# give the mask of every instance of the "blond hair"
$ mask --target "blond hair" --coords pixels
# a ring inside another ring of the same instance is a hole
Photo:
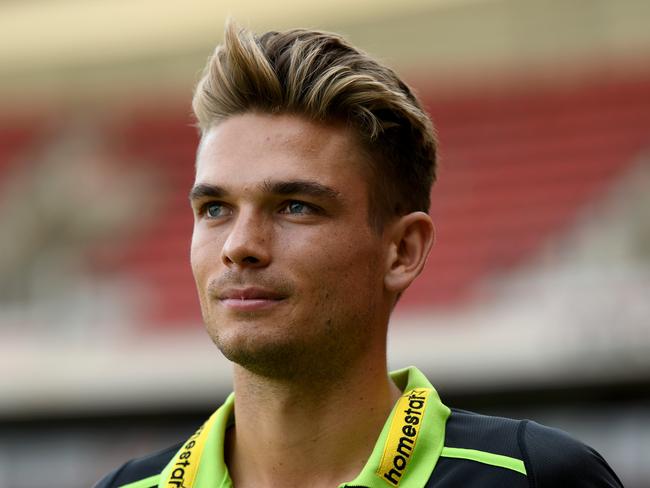
[[[254,111],[273,113],[292,113],[319,121],[341,121],[353,128],[369,161],[373,177],[370,183],[370,222],[378,228],[390,217],[416,211],[429,211],[431,186],[435,180],[436,160],[436,143],[431,121],[410,89],[391,69],[382,65],[335,34],[296,28],[283,32],[268,32],[259,37],[229,21],[226,26],[224,42],[215,49],[195,90],[192,106],[202,134],[221,121],[233,115]]]

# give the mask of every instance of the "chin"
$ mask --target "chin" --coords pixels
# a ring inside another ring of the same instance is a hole
[[[358,315],[350,315],[337,320],[326,314],[320,313],[321,321],[300,317],[239,317],[237,321],[230,317],[215,314],[206,322],[208,332],[213,341],[228,360],[257,375],[274,379],[320,381],[330,381],[338,375],[337,371],[342,371],[359,361],[366,354],[372,338],[376,335],[371,328],[359,326],[369,321]]]
[[[242,340],[226,340],[222,337],[215,340],[217,346],[225,357],[232,362],[257,375],[279,379],[291,379],[296,377],[298,373],[306,370],[306,358],[311,355],[301,345],[279,341],[262,340],[259,336],[252,340],[246,338]]]

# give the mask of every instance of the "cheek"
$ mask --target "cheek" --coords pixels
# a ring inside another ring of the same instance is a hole
[[[334,232],[324,236],[320,236],[298,250],[292,246],[286,249],[288,253],[298,253],[302,256],[301,261],[305,267],[304,272],[317,289],[327,293],[331,299],[335,297],[348,301],[354,299],[353,292],[357,297],[360,290],[366,292],[375,278],[379,279],[379,260],[378,256],[379,244],[375,240],[361,232],[345,232],[338,233]]]
[[[214,272],[215,268],[220,262],[220,248],[217,241],[209,239],[205,232],[195,228],[192,237],[190,251],[190,260],[191,268],[200,294],[207,284],[210,274]]]

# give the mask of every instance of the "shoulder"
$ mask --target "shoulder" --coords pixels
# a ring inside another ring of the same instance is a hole
[[[445,441],[439,464],[434,471],[434,477],[439,469],[451,479],[464,481],[466,486],[515,486],[541,488],[562,486],[583,487],[618,487],[623,486],[612,470],[598,453],[561,430],[550,428],[528,420],[517,420],[479,414],[453,409],[446,425]]]
[[[513,488],[529,488],[529,484],[521,451],[517,441],[517,433],[520,423],[514,420],[499,417],[487,416],[461,410],[451,409],[451,414],[447,420],[445,428],[445,436],[443,448],[428,485],[443,488],[460,486],[485,488],[507,486]]]
[[[158,476],[175,454],[182,446],[182,442],[175,445],[142,457],[130,460],[120,467],[109,473],[97,483],[92,488],[116,488],[136,482],[151,479],[151,485],[145,483],[137,488],[158,487]]]
[[[544,426],[532,421],[525,421],[519,435],[519,441],[532,477],[531,485],[537,487],[567,485],[574,486],[620,487],[623,485],[611,468],[599,453],[592,448],[575,439],[565,432],[557,429]]]

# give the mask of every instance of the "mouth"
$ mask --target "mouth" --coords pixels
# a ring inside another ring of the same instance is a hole
[[[233,288],[225,290],[218,295],[219,302],[227,309],[234,311],[250,312],[268,309],[273,307],[285,300],[287,297],[272,290],[254,287],[249,287],[245,288]]]

